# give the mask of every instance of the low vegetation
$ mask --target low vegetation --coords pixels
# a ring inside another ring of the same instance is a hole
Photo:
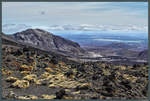
[[[126,66],[128,65],[116,65],[108,63],[102,62],[91,62],[79,63],[68,60],[64,57],[61,59],[53,54],[39,53],[34,50],[27,49],[26,51],[22,48],[17,49],[9,46],[3,48],[2,76],[2,80],[3,98],[8,99],[132,99],[146,99],[148,95],[148,64],[134,65]],[[8,49],[9,49],[9,52],[4,50]]]

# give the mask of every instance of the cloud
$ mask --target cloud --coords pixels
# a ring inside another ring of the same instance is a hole
[[[132,43],[141,43],[140,39],[139,41],[133,41],[123,40],[111,39],[106,39],[96,38],[98,39],[94,39],[92,40],[101,41],[114,42],[119,42]]]
[[[12,34],[26,29],[31,28],[31,26],[23,24],[4,24],[2,27],[2,32],[6,33],[7,34]]]
[[[80,32],[85,32],[85,33],[89,31],[98,32],[103,32],[101,31],[110,32],[130,32],[134,33],[132,32],[140,33],[142,32],[147,33],[148,29],[148,27],[146,26],[130,25],[97,25],[99,24],[93,25],[88,24],[74,25],[59,25],[43,26],[33,26],[22,24],[4,24],[2,27],[3,32],[8,34],[10,33],[14,33],[20,31],[22,31],[29,28],[38,28],[52,32],[50,31],[70,31],[68,32],[72,31],[77,32],[82,31]]]
[[[148,12],[147,7],[148,9],[148,3],[140,2],[141,3],[131,2],[127,2],[129,3],[123,2],[124,3],[118,2],[3,2],[2,5],[3,10],[2,15],[2,20],[3,24],[11,23],[15,23],[19,24],[22,23],[32,25],[51,25],[56,24],[60,25],[67,24],[78,24],[76,25],[83,24],[130,24],[143,25],[147,24],[148,20]]]

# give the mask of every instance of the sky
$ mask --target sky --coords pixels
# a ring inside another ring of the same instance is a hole
[[[3,2],[2,5],[2,24],[25,24],[35,26],[42,26],[57,25],[74,24],[72,25],[90,24],[94,25],[97,24],[102,25],[100,24],[113,25],[140,25],[144,26],[144,25],[148,26],[148,3],[146,2]]]

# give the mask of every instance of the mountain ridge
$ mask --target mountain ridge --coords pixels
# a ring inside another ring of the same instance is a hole
[[[20,32],[15,33],[11,35],[8,36],[12,37],[15,41],[16,40],[20,42],[33,45],[42,49],[44,49],[48,51],[56,51],[61,53],[64,54],[63,52],[68,52],[69,55],[80,55],[85,53],[84,49],[82,49],[78,43],[72,41],[59,36],[57,36],[49,32],[45,31],[41,29],[27,29],[27,30]]]

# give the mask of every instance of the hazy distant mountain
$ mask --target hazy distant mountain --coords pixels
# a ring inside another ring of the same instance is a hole
[[[49,51],[53,51],[58,52],[69,55],[73,54],[74,55],[82,55],[85,51],[81,48],[79,44],[70,40],[63,38],[59,36],[53,35],[52,33],[39,29],[27,29],[27,30],[20,32],[18,32],[12,35],[10,35],[12,38],[20,42],[27,44],[32,45],[45,50]]]
[[[145,51],[140,52],[138,56],[138,58],[143,59],[148,59],[148,50],[143,50]]]
[[[106,48],[112,48],[113,50],[115,47],[116,49],[129,49],[129,48],[133,48],[134,46],[131,46],[132,45],[126,44],[126,43],[112,43],[112,44],[107,45],[103,47],[106,47]],[[136,46],[135,46],[136,47]]]

